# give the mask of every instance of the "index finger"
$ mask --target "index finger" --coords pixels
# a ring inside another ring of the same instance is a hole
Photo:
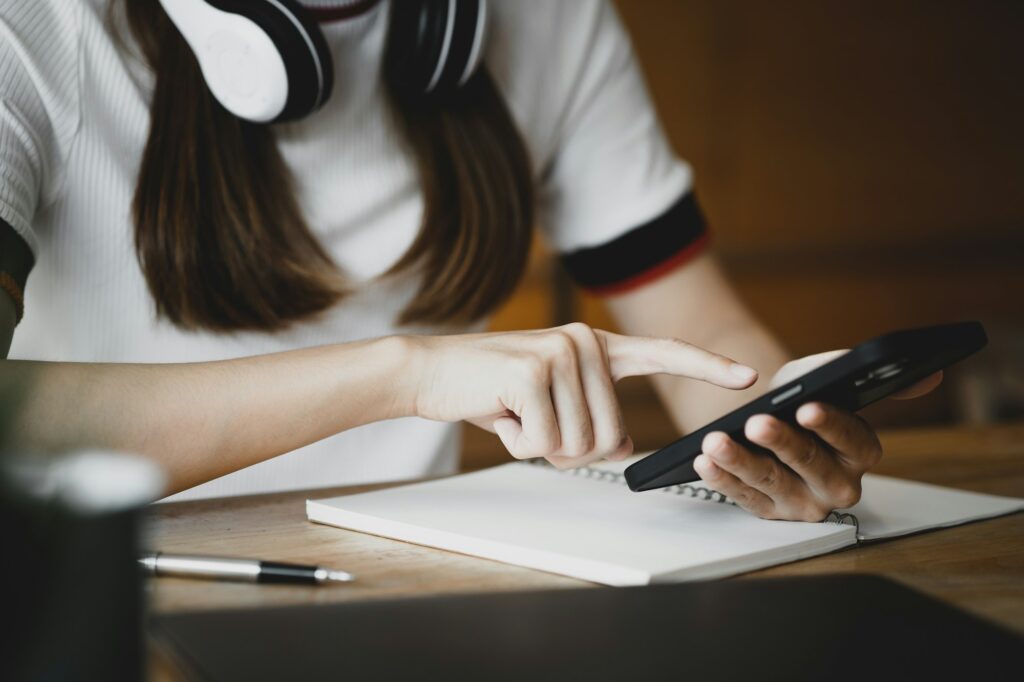
[[[757,371],[726,357],[677,339],[626,336],[604,331],[598,331],[606,347],[611,376],[616,380],[626,377],[656,374],[668,374],[696,379],[727,388],[740,389],[748,387],[757,380]]]

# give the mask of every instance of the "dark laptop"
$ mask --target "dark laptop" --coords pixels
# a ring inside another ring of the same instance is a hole
[[[449,596],[315,606],[183,613],[155,617],[153,630],[199,680],[534,680],[583,681],[651,679],[696,680],[854,680],[905,679],[1024,680],[1024,638],[883,578],[874,576],[839,576],[678,584],[635,588],[603,588]]]

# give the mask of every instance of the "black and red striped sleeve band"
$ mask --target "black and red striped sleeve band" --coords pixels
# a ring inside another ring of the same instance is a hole
[[[28,276],[34,264],[34,256],[25,241],[10,224],[0,217],[0,272],[7,272],[23,291]]]
[[[656,279],[695,257],[707,245],[708,235],[705,220],[693,194],[687,192],[665,212],[648,222],[638,226],[613,240],[597,246],[581,249],[561,256],[563,263],[572,278],[584,289],[597,295],[610,295],[630,291]]]
[[[23,238],[4,220],[0,218],[0,296],[8,295],[14,306],[16,323],[22,319],[24,308],[24,291],[27,278],[34,263],[34,256]]]

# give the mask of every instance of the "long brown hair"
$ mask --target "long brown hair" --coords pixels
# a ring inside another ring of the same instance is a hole
[[[156,0],[122,0],[128,28],[155,74],[150,129],[132,205],[137,255],[159,314],[182,328],[223,331],[280,329],[330,308],[346,294],[346,285],[331,259],[307,225],[296,200],[291,177],[268,126],[240,121],[221,107],[205,85],[196,59]],[[510,294],[523,271],[529,247],[533,215],[533,182],[525,145],[491,77],[483,67],[455,94],[438,101],[404,97],[395,74],[399,66],[385,54],[384,74],[394,122],[415,162],[425,204],[420,234],[387,276],[412,269],[423,279],[420,291],[400,316],[399,322],[460,323],[482,318]]]

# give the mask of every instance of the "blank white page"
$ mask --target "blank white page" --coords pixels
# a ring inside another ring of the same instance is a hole
[[[854,527],[831,523],[798,523],[761,520],[732,505],[658,491],[638,494],[619,483],[575,476],[527,463],[512,463],[479,472],[362,494],[307,502],[307,516],[313,521],[612,585],[635,585],[664,580],[688,580],[721,577],[828,552],[857,542]]]
[[[862,501],[849,510],[859,521],[861,539],[868,541],[889,538],[935,528],[952,526],[1006,514],[1024,509],[1024,500],[970,492],[869,474],[863,478]]]

